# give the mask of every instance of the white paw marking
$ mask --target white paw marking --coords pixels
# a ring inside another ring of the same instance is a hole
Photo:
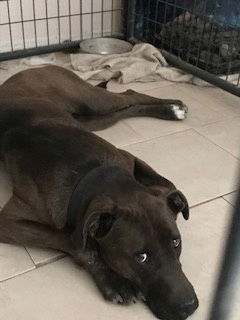
[[[171,110],[176,111],[180,110],[180,106],[178,105],[174,105],[173,103],[172,108],[173,109]]]
[[[188,107],[176,105],[173,104],[172,107],[172,109],[175,115],[176,119],[177,119],[181,120],[186,118],[187,108]]]
[[[112,302],[116,304],[119,304],[120,302],[120,304],[124,302],[123,298],[118,294],[115,294],[117,295],[113,298]]]
[[[186,118],[186,114],[184,110],[176,110],[175,113],[176,118],[179,119],[185,119]]]

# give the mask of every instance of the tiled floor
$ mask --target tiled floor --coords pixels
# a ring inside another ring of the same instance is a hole
[[[200,301],[200,307],[190,319],[195,320],[206,320],[222,251],[225,243],[227,226],[231,217],[236,195],[238,172],[240,165],[240,99],[219,89],[198,87],[186,84],[175,84],[165,81],[157,83],[122,85],[112,84],[110,89],[115,92],[130,88],[158,97],[174,97],[184,100],[189,106],[188,119],[182,122],[171,122],[145,118],[131,119],[120,122],[113,127],[98,133],[102,137],[108,140],[117,146],[127,150],[148,162],[156,170],[170,179],[186,194],[192,207],[190,220],[186,222],[180,216],[179,225],[183,239],[182,265],[187,275],[194,285]],[[68,258],[57,252],[0,244],[0,319],[23,320],[69,320],[142,319],[154,319],[153,315],[140,303],[128,307],[114,306],[104,301],[88,275]],[[3,166],[0,165],[0,207],[5,204],[11,192],[11,184]],[[239,285],[231,320],[238,320],[240,316],[240,289]]]

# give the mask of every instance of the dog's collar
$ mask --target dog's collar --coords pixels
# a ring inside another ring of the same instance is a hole
[[[95,195],[102,192],[105,186],[109,184],[112,179],[110,179],[113,175],[127,173],[127,171],[121,168],[113,166],[102,165],[94,168],[83,177],[80,178],[75,186],[75,187],[70,198],[67,213],[67,226],[71,228],[75,228],[76,224],[76,218],[77,214],[85,211],[89,201]]]

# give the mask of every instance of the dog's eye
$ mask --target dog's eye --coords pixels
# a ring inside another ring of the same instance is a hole
[[[179,246],[181,243],[181,239],[179,238],[175,238],[177,239],[173,239],[172,242],[174,248],[180,247]]]
[[[147,253],[141,253],[136,255],[136,259],[138,263],[142,263],[146,262],[146,261],[148,257]]]

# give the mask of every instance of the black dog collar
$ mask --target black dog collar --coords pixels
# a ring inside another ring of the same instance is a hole
[[[112,166],[102,165],[104,166],[99,166],[93,169],[84,176],[80,178],[76,185],[70,198],[67,213],[67,227],[74,228],[76,224],[76,219],[77,213],[84,212],[89,202],[93,196],[104,191],[104,187],[109,184],[116,175],[117,174],[122,174],[126,175],[127,171],[121,168]]]

